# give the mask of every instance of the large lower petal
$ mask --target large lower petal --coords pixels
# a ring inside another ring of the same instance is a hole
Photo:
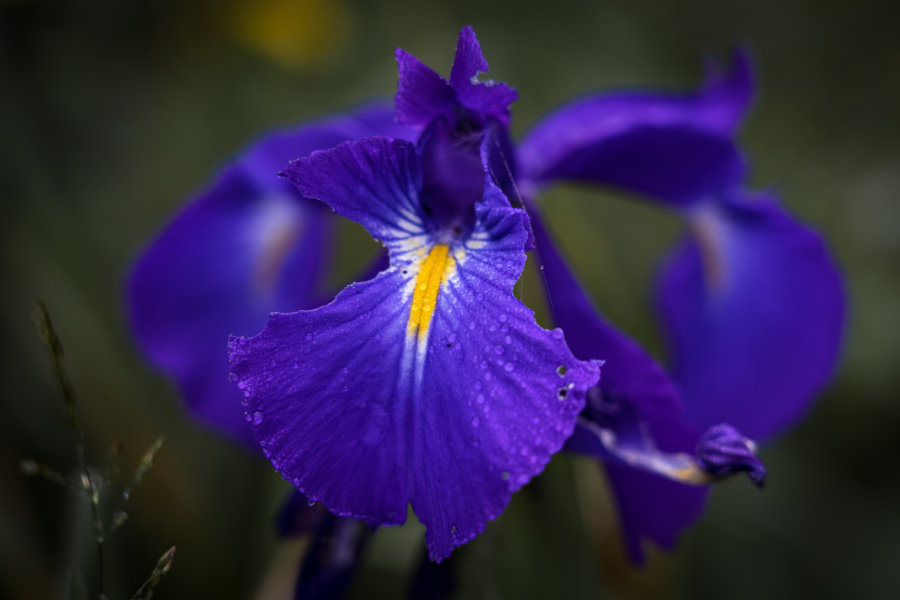
[[[412,136],[412,131],[394,125],[390,109],[379,106],[362,109],[353,115],[271,133],[254,144],[221,171],[212,184],[178,215],[146,250],[136,264],[128,284],[128,306],[133,330],[143,352],[155,366],[175,379],[188,405],[203,419],[230,434],[251,441],[251,435],[240,406],[240,396],[229,381],[226,344],[228,334],[253,334],[263,327],[271,311],[314,307],[322,293],[314,295],[330,256],[331,216],[318,204],[304,199],[291,185],[276,174],[291,159],[350,139],[384,133]]]
[[[678,204],[686,204],[711,193],[726,189],[739,180],[744,170],[742,159],[729,140],[750,99],[751,85],[748,62],[743,55],[738,55],[731,73],[710,80],[701,91],[688,95],[640,93],[621,93],[590,96],[563,107],[541,121],[526,135],[519,148],[519,159],[523,179],[536,186],[560,179],[591,182],[622,187],[659,199]]]
[[[831,373],[838,353],[844,318],[844,302],[840,276],[819,235],[793,220],[771,197],[751,200],[739,198],[697,208],[689,217],[693,235],[681,245],[665,264],[658,287],[658,305],[668,338],[676,377],[686,403],[688,416],[699,428],[727,421],[752,438],[767,437],[799,417]]]
[[[574,359],[558,331],[545,331],[537,325],[532,312],[513,297],[512,288],[524,265],[525,214],[510,207],[497,189],[490,189],[477,208],[475,230],[458,239],[443,237],[446,232],[408,231],[418,242],[410,246],[398,233],[413,226],[422,207],[416,204],[416,182],[422,181],[409,146],[384,140],[371,140],[316,155],[295,165],[292,178],[343,214],[356,217],[385,240],[391,252],[391,266],[371,281],[350,285],[330,304],[317,310],[273,315],[263,333],[253,339],[234,339],[231,345],[232,371],[246,398],[246,407],[258,440],[275,467],[312,499],[321,501],[333,512],[379,524],[402,523],[409,503],[426,526],[430,555],[438,561],[480,532],[504,508],[511,494],[537,474],[572,432],[587,389],[599,379],[598,365]]]

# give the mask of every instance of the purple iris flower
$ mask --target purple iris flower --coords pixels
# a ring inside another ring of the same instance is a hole
[[[478,72],[487,68],[471,29],[465,29],[449,83],[409,55],[398,51],[401,79],[396,102],[399,122],[424,128],[418,144],[380,137],[348,143],[293,161],[284,172],[304,196],[320,199],[341,216],[357,221],[388,248],[391,266],[369,281],[348,286],[329,305],[314,310],[272,315],[264,332],[253,338],[231,338],[231,370],[244,395],[257,439],[274,466],[312,500],[320,501],[335,514],[362,519],[373,525],[403,523],[410,504],[424,525],[431,558],[439,561],[476,535],[507,505],[510,495],[539,473],[572,432],[588,391],[599,379],[599,361],[577,361],[564,343],[562,330],[546,331],[536,324],[533,313],[511,293],[524,266],[529,235],[526,210],[514,207],[486,173],[482,159],[506,118],[515,93],[505,85],[477,81]]]
[[[640,561],[642,537],[671,548],[677,534],[699,514],[706,489],[693,487],[742,470],[759,483],[765,472],[747,435],[764,438],[799,416],[833,368],[844,314],[839,278],[817,234],[796,223],[773,200],[759,200],[741,188],[745,165],[731,138],[752,93],[748,67],[740,57],[732,72],[714,76],[699,93],[681,96],[637,93],[587,97],[543,119],[515,149],[507,131],[515,90],[481,77],[488,68],[471,28],[462,30],[449,81],[400,50],[395,126],[379,108],[266,138],[224,170],[212,188],[176,219],[139,262],[129,287],[134,330],[151,361],[177,379],[190,405],[204,418],[246,439],[250,430],[278,470],[308,496],[340,515],[360,518],[373,525],[402,523],[409,503],[426,526],[430,555],[438,561],[480,532],[571,435],[566,447],[604,460],[618,501],[629,555]],[[624,187],[683,215],[692,233],[663,270],[659,303],[672,351],[672,375],[600,316],[562,259],[540,217],[539,189],[560,179]],[[325,307],[321,279],[328,252],[331,216],[327,208],[362,225],[388,248],[391,265],[373,279],[350,285]],[[544,268],[554,320],[566,333],[543,331],[510,292],[534,244]],[[257,333],[269,312],[299,310],[272,316],[261,335],[230,341],[232,372],[245,398],[225,385],[223,338]],[[599,384],[597,358],[608,361]],[[283,168],[286,181],[271,177]]]

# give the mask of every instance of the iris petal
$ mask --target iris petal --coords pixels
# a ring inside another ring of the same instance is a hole
[[[523,179],[538,185],[557,179],[585,181],[623,187],[676,204],[686,204],[706,195],[726,189],[738,181],[744,172],[743,161],[729,140],[750,99],[751,85],[748,60],[739,53],[732,70],[724,75],[711,77],[702,91],[687,95],[640,93],[605,94],[588,97],[565,106],[541,121],[527,134],[520,146],[519,158]]]
[[[412,55],[401,49],[397,49],[395,54],[399,71],[398,89],[394,99],[397,122],[413,126],[425,126],[434,119],[448,111],[452,111],[455,105],[455,92],[448,82],[433,70]]]
[[[694,234],[671,255],[662,271],[658,289],[658,304],[674,363],[674,373],[683,394],[691,422],[701,428],[727,421],[754,439],[766,438],[793,421],[806,409],[814,393],[825,383],[833,368],[839,348],[844,314],[844,299],[839,274],[819,235],[793,220],[773,198],[735,198],[713,205],[706,205],[690,213],[689,220]]]
[[[259,337],[231,341],[232,370],[245,394],[257,438],[275,467],[311,499],[320,500],[337,514],[364,519],[375,525],[402,523],[409,502],[427,528],[426,538],[432,558],[439,560],[480,532],[505,506],[511,494],[538,473],[571,433],[586,391],[599,377],[598,365],[574,359],[559,332],[544,331],[535,323],[533,313],[513,297],[512,288],[524,264],[524,211],[511,208],[497,189],[489,188],[477,209],[475,229],[457,240],[427,229],[416,195],[421,181],[412,145],[378,139],[343,145],[292,164],[288,173],[306,195],[317,196],[340,213],[360,222],[391,249],[391,266],[372,281],[350,285],[330,304],[314,311],[274,315]]]
[[[683,484],[621,464],[611,463],[607,466],[607,473],[619,511],[626,551],[630,560],[639,565],[645,560],[641,542],[645,539],[650,539],[661,547],[670,550],[674,548],[681,533],[700,517],[710,488]]]
[[[133,331],[145,355],[162,371],[175,378],[186,401],[199,417],[229,434],[249,442],[253,439],[240,408],[240,396],[227,379],[228,367],[225,346],[228,334],[252,334],[262,329],[270,312],[316,306],[321,296],[315,292],[323,277],[330,252],[331,218],[319,204],[303,199],[294,187],[275,175],[288,160],[350,139],[381,134],[412,136],[414,131],[395,125],[391,109],[375,104],[352,114],[269,134],[246,150],[220,172],[211,186],[186,207],[140,257],[128,282],[128,305]]]
[[[502,82],[489,81],[478,81],[479,74],[487,72],[488,66],[474,32],[470,27],[464,27],[460,32],[454,61],[449,82],[401,48],[396,51],[399,73],[398,89],[395,99],[398,122],[409,125],[424,126],[443,115],[453,116],[458,109],[463,107],[483,117],[493,117],[508,125],[509,118],[509,105],[517,99],[516,91]]]
[[[672,548],[678,534],[689,526],[699,515],[706,497],[704,489],[669,480],[645,470],[660,462],[672,474],[679,464],[689,469],[692,465],[687,455],[667,456],[661,452],[693,452],[698,433],[685,424],[680,396],[674,384],[662,368],[639,346],[603,320],[556,248],[542,220],[536,213],[532,213],[531,223],[543,270],[553,321],[566,332],[568,344],[577,358],[605,358],[602,380],[589,394],[596,400],[589,401],[574,435],[566,444],[566,449],[604,460],[618,511],[627,553],[634,563],[643,563],[642,539],[650,539],[665,548]],[[601,428],[611,433],[616,447],[602,442],[594,428]],[[642,457],[641,464],[625,462],[622,457],[629,454]]]
[[[475,34],[471,27],[464,27],[460,32],[457,48],[450,79],[450,84],[455,90],[460,103],[471,110],[499,119],[507,125],[509,120],[509,105],[517,99],[517,92],[504,83],[490,80],[480,81],[478,76],[488,72],[489,66],[483,55]]]

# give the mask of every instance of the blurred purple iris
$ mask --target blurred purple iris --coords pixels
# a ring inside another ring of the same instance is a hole
[[[629,555],[640,561],[642,537],[668,547],[701,509],[706,483],[742,470],[760,484],[765,472],[747,435],[764,439],[799,416],[832,370],[841,334],[843,303],[839,277],[817,234],[793,221],[774,199],[742,189],[745,165],[731,138],[752,94],[748,65],[741,56],[730,73],[714,76],[696,95],[624,94],[587,97],[542,119],[516,149],[507,132],[514,89],[482,77],[488,68],[472,29],[464,28],[448,81],[408,54],[398,50],[400,77],[394,115],[380,106],[264,138],[235,160],[163,233],[139,260],[128,288],[133,327],[149,360],[177,380],[189,405],[204,419],[245,441],[253,436],[278,470],[312,500],[319,500],[335,514],[360,518],[373,525],[402,523],[410,504],[425,525],[431,558],[440,560],[481,531],[505,506],[511,494],[537,474],[560,447],[598,457],[606,464],[618,503]],[[681,214],[690,234],[661,271],[658,308],[671,346],[672,375],[602,319],[562,259],[540,217],[539,189],[561,179],[624,187]],[[360,223],[389,250],[389,266],[344,289],[332,302],[322,286],[330,249],[333,215],[327,209]],[[534,245],[544,268],[554,321],[566,333],[544,331],[511,292]],[[238,386],[226,382],[225,338],[257,334],[273,311],[261,335],[230,341],[231,369]],[[606,360],[600,383],[597,359]]]

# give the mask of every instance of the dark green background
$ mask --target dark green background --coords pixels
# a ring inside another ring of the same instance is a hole
[[[126,473],[158,433],[168,436],[161,457],[132,500],[132,518],[107,544],[107,588],[111,599],[130,596],[168,545],[178,545],[174,569],[158,589],[158,598],[246,598],[288,584],[303,543],[277,544],[271,532],[271,516],[288,488],[267,465],[190,421],[167,383],[142,364],[124,324],[121,291],[130,263],[168,218],[227,157],[263,129],[351,107],[365,99],[392,95],[396,80],[392,49],[400,45],[447,74],[459,27],[473,24],[497,78],[518,87],[514,129],[520,134],[544,112],[579,93],[639,85],[690,87],[700,81],[704,57],[725,58],[736,43],[747,47],[756,59],[759,93],[740,137],[753,162],[753,185],[775,187],[795,214],[824,233],[846,277],[850,312],[843,358],[834,381],[804,421],[762,451],[771,475],[763,493],[741,478],[718,486],[706,514],[671,556],[656,552],[642,571],[625,566],[603,478],[590,461],[558,455],[544,476],[526,488],[487,532],[455,555],[464,598],[895,598],[900,551],[900,486],[897,476],[900,369],[900,206],[900,53],[898,4],[886,0],[842,1],[460,1],[438,7],[419,2],[323,3],[343,36],[306,62],[290,69],[236,36],[234,11],[247,9],[250,1],[0,1],[0,194],[2,198],[2,380],[0,429],[0,598],[67,597],[72,566],[96,584],[86,505],[45,481],[21,477],[19,459],[31,456],[71,473],[76,459],[44,350],[36,340],[30,315],[35,297],[46,299],[67,348],[92,461],[99,462],[112,439],[121,439]],[[680,231],[675,216],[605,191],[559,188],[546,198],[553,227],[600,307],[657,353],[660,344],[648,306],[654,266]],[[358,598],[401,596],[422,549],[420,525],[378,532],[352,593]],[[353,271],[375,247],[355,227],[346,227],[339,278]],[[531,275],[518,288],[525,301],[541,311],[539,280]],[[298,37],[331,31],[312,17],[295,22]]]

